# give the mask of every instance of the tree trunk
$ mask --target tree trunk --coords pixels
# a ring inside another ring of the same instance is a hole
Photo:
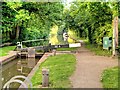
[[[10,40],[14,40],[16,37],[16,31],[14,30],[16,30],[14,26],[12,31],[9,31],[9,36]]]
[[[88,30],[88,35],[89,41],[92,45],[92,36],[91,27],[89,27]]]
[[[83,37],[83,30],[80,29],[79,31],[79,35],[82,39]]]
[[[19,38],[20,28],[17,24],[16,35],[16,39],[18,39]]]

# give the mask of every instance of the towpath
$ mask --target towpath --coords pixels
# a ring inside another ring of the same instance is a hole
[[[76,69],[74,73],[70,78],[72,85],[73,88],[102,88],[102,83],[100,82],[101,78],[101,73],[102,73],[104,69],[111,67],[117,66],[118,64],[118,60],[116,59],[112,59],[111,57],[99,56],[98,56],[94,54],[83,46],[77,50],[79,51],[77,52],[80,52],[75,54],[76,56],[77,61],[76,65]]]

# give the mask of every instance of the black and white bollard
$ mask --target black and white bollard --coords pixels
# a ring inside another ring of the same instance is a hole
[[[22,42],[17,42],[17,51],[20,51],[22,47]]]
[[[49,85],[49,69],[42,69],[42,87],[48,87]]]

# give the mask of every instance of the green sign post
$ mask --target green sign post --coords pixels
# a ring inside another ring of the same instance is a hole
[[[108,39],[110,38],[108,37],[103,37],[103,49],[110,49],[108,48],[112,46],[111,45],[112,41]]]

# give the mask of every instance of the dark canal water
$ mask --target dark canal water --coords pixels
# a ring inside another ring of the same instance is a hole
[[[39,61],[40,57],[34,58],[20,58],[22,57],[15,59],[9,62],[4,65],[3,64],[1,69],[0,67],[1,71],[0,74],[2,75],[1,79],[2,83],[2,87],[3,87],[5,83],[11,79],[13,77],[17,75],[22,75],[27,76],[33,68],[37,63]],[[19,86],[18,82],[17,84],[14,83],[10,85],[12,89],[13,88],[18,88]]]

